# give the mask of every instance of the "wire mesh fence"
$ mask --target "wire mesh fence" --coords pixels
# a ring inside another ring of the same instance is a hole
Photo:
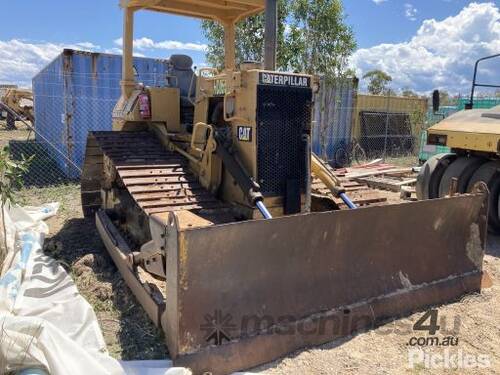
[[[315,122],[313,132],[313,150],[325,160],[335,167],[345,167],[354,164],[360,164],[375,159],[404,159],[417,161],[421,135],[428,125],[427,110],[428,104],[426,98],[412,98],[392,96],[377,96],[358,94],[355,82],[342,81],[324,85],[316,100]]]
[[[35,126],[17,114],[16,130],[6,130],[5,119],[0,118],[0,146],[8,144],[11,150],[12,158],[17,160],[34,155],[29,171],[25,176],[25,186],[45,186],[78,182],[84,162],[86,142],[88,131],[112,130],[112,111],[120,95],[119,74],[101,72],[98,80],[91,74],[79,73],[77,80],[74,73],[69,76],[50,71],[45,71],[40,82],[34,81]],[[377,96],[358,94],[357,79],[344,79],[330,83],[322,82],[320,93],[315,98],[312,146],[314,152],[335,167],[344,167],[354,164],[360,164],[375,159],[388,159],[409,158],[417,163],[422,133],[429,124],[427,113],[427,99]],[[161,86],[165,80],[165,73],[142,73],[142,79],[152,86]]]
[[[87,135],[89,131],[112,130],[112,110],[120,95],[119,80],[110,85],[108,78],[104,86],[95,81],[91,87],[84,81],[65,86],[66,77],[57,75],[45,80],[42,89],[35,84],[35,126],[15,113],[9,112],[17,118],[15,130],[6,130],[5,120],[0,119],[0,146],[6,144],[10,146],[12,158],[16,160],[33,156],[33,160],[24,180],[26,186],[45,186],[79,182],[84,160]],[[422,131],[427,127],[427,100],[419,98],[381,97],[358,94],[357,80],[340,80],[331,84],[323,83],[321,91],[315,99],[313,134],[313,151],[335,167],[344,167],[354,164],[360,164],[375,159],[413,158],[416,164]],[[150,81],[160,82],[158,75],[151,74]],[[62,92],[59,86],[60,82],[65,88]]]
[[[24,187],[41,187],[79,182],[84,162],[87,136],[90,131],[112,131],[112,111],[120,96],[120,74],[100,72],[98,79],[95,74],[82,72],[74,73],[47,69],[36,76],[33,82],[35,114],[35,124],[0,102],[0,147],[9,146],[12,160],[32,159],[29,169],[24,178]],[[139,79],[146,84],[155,87],[165,86],[166,74],[162,72],[141,72]]]

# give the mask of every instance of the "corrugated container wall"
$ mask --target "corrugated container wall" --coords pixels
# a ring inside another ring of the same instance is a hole
[[[34,102],[37,134],[36,141],[45,145],[49,153],[54,159],[65,175],[70,178],[79,178],[79,173],[69,160],[81,168],[83,162],[87,135],[89,131],[105,130],[112,130],[112,111],[120,95],[120,88],[122,61],[122,57],[117,55],[93,53],[71,50],[65,50],[57,57],[33,79]],[[150,86],[164,86],[167,72],[167,64],[166,60],[135,57],[134,64],[138,81]]]
[[[321,88],[315,99],[314,121],[313,125],[312,146],[313,151],[324,159],[330,162],[334,161],[337,150],[346,146],[351,141],[352,131],[353,111],[355,107],[357,94],[358,82],[357,78],[338,80],[333,83],[327,83],[321,80]]]

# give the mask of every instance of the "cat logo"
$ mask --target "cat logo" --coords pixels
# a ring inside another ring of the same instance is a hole
[[[237,129],[238,136],[238,140],[242,142],[251,142],[252,140],[252,129],[251,127],[243,126],[238,126]]]

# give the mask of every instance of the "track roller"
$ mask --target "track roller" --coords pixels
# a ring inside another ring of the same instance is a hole
[[[435,155],[429,159],[427,161],[422,167],[418,176],[416,188],[417,198],[420,200],[439,198],[439,192],[441,180],[447,168],[456,158],[456,154],[450,153],[441,154]]]
[[[489,228],[490,232],[498,233],[500,230],[499,204],[500,182],[500,161],[489,161],[481,166],[472,176],[468,184],[467,191],[471,192],[475,184],[481,181],[487,184],[490,193],[489,198],[489,212],[488,216],[489,222]]]
[[[453,161],[445,171],[442,177],[439,187],[439,197],[444,197],[449,195],[453,178],[457,179],[457,192],[462,194],[467,192],[468,185],[473,175],[481,166],[487,162],[487,159],[479,157],[460,157]]]

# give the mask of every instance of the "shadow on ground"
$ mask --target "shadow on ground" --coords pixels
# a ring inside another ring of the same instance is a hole
[[[94,224],[93,220],[85,219],[71,219],[66,222],[61,230],[45,242],[45,252],[52,256],[62,264],[74,279],[80,292],[92,306],[98,317],[110,353],[113,357],[125,360],[132,360],[163,359],[169,356],[160,330],[154,326],[123,280],[120,274],[107,253]]]

